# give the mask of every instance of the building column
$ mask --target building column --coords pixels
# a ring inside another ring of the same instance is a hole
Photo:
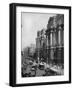
[[[54,53],[53,40],[53,29],[51,29],[50,34],[50,62],[52,63],[54,59]]]
[[[53,36],[53,60],[55,64],[57,61],[56,52],[57,40],[57,31],[56,27],[54,27]]]
[[[46,57],[47,61],[46,62],[48,65],[49,61],[49,45],[48,34],[46,37],[47,42],[45,43],[47,43],[46,47],[47,59]]]
[[[64,57],[63,58],[64,51],[64,47],[62,46],[63,40],[62,41],[63,37],[62,39],[63,34],[62,36],[63,32],[62,28],[63,29],[61,26],[62,25],[59,25],[58,30],[58,41],[57,54],[57,63],[59,64],[63,63],[64,59],[63,61]]]
[[[59,48],[62,44],[62,43],[61,40],[62,42],[61,38],[62,40],[61,35],[61,29],[59,29],[58,32],[58,42]]]
[[[53,32],[50,32],[50,47],[54,46],[53,45]]]

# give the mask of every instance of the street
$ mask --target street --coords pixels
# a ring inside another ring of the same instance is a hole
[[[22,77],[30,77],[43,76],[49,76],[62,75],[64,74],[64,69],[62,69],[58,66],[56,65],[52,65],[44,63],[40,62],[42,63],[37,63],[34,61],[35,62],[27,60],[28,63],[25,65],[25,63],[23,64],[22,69]]]

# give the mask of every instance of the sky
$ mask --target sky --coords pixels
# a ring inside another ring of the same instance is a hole
[[[21,21],[22,25],[22,30],[21,28],[22,32],[21,30],[22,38],[21,46],[22,50],[26,47],[30,46],[31,44],[35,44],[36,46],[36,43],[37,31],[41,31],[42,29],[46,29],[47,27],[48,21],[50,17],[55,15],[56,14],[51,14],[37,13],[28,13],[22,12],[22,21],[21,19],[22,23]]]

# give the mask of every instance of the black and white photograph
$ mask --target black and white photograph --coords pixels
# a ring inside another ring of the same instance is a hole
[[[39,13],[31,13],[27,12],[29,13],[22,12],[21,19],[22,26],[21,27],[21,40],[22,38],[21,43],[21,63],[22,61],[21,69],[21,73],[23,78],[28,77],[36,77],[40,76],[44,77],[45,76],[49,76],[64,75],[64,15],[62,14],[53,14],[47,13],[49,14]]]
[[[20,4],[12,3],[14,4],[10,4],[10,86],[24,86],[39,85],[58,84],[71,83],[71,7],[65,6],[44,5],[32,4]]]

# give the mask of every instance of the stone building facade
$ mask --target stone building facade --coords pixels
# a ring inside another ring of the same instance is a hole
[[[59,14],[61,15],[57,14],[56,16],[50,17],[49,21],[48,21],[46,33],[46,37],[48,40],[47,50],[48,52],[48,62],[54,62],[60,64],[62,63],[63,65],[64,61],[64,15]]]
[[[60,64],[64,64],[64,15],[60,14],[55,15],[57,16],[50,17],[48,21],[47,27],[46,31],[45,29],[41,29],[43,30],[37,32],[36,45],[37,52],[37,56],[38,62],[42,61],[42,59],[47,63],[53,63]]]
[[[38,62],[40,62],[44,60],[46,60],[46,40],[45,29],[41,29],[43,30],[37,32],[36,44],[37,56]]]

